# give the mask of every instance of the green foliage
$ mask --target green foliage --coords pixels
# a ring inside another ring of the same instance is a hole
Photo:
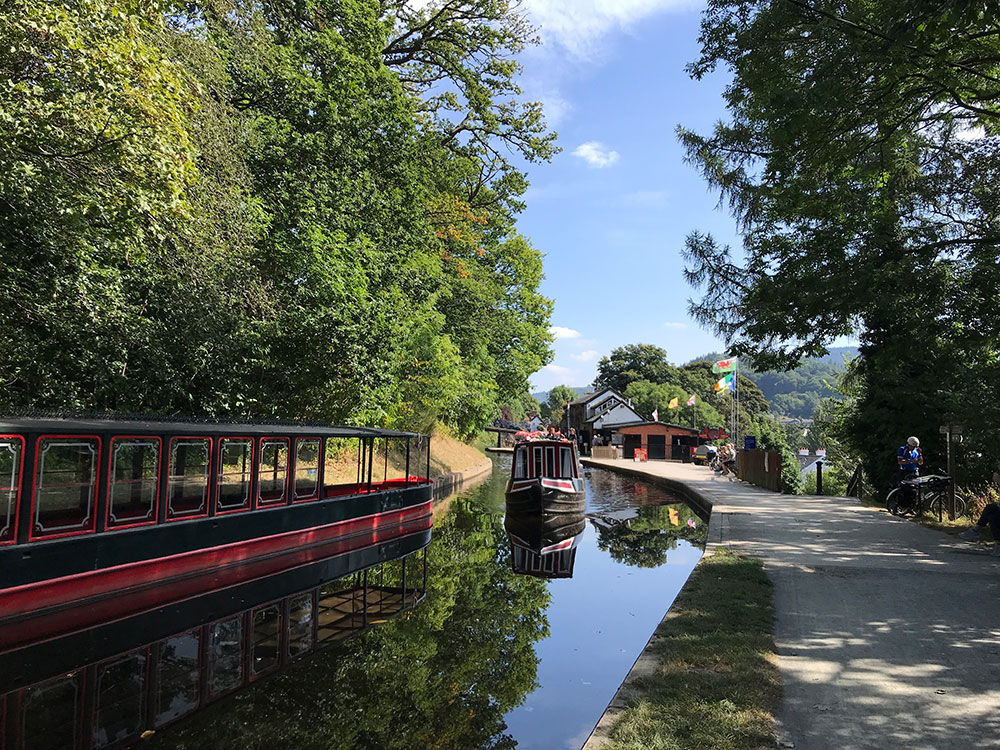
[[[734,78],[726,94],[731,117],[709,136],[679,132],[690,158],[729,205],[742,228],[743,246],[739,260],[710,236],[693,232],[687,243],[688,278],[706,292],[692,311],[727,336],[735,353],[752,353],[759,367],[793,367],[801,357],[821,354],[837,335],[859,332],[860,354],[840,423],[844,448],[860,459],[879,490],[885,488],[895,470],[894,451],[910,433],[927,442],[930,463],[944,464],[937,426],[951,420],[975,426],[959,453],[959,467],[973,477],[985,477],[998,461],[995,374],[1000,332],[996,291],[1000,276],[996,261],[1000,235],[1000,203],[996,198],[1000,162],[997,66],[1000,62],[997,6],[946,1],[916,5],[898,0],[846,4],[821,11],[808,4],[712,0],[702,20],[702,55],[689,69],[698,78],[722,64],[731,68]]]
[[[638,517],[609,526],[597,526],[599,548],[609,553],[614,560],[636,567],[654,568],[667,563],[667,553],[677,548],[677,540],[683,539],[699,544],[704,544],[707,534],[707,525],[698,518],[687,505],[660,505],[656,506],[643,506],[638,509]],[[695,519],[696,527],[692,528],[687,523],[689,519]]]
[[[528,385],[527,378],[550,359],[549,301],[540,295],[542,256],[515,228],[525,177],[503,154],[513,147],[521,160],[548,160],[555,150],[538,106],[519,99],[517,55],[534,40],[521,12],[503,0],[431,3],[416,11],[403,2],[312,0],[288,5],[216,0],[168,5],[92,0],[78,3],[17,0],[0,16],[0,69],[9,83],[0,94],[0,276],[4,285],[1,377],[7,383],[0,404],[314,418],[424,429],[439,417],[461,436],[471,435]]]
[[[696,424],[700,426],[722,426],[726,422],[713,405],[705,401],[705,397],[699,392],[676,385],[652,383],[643,379],[629,384],[625,391],[624,395],[631,399],[636,410],[644,416],[651,415],[654,409],[658,410],[658,415],[661,421],[687,425]],[[672,398],[678,398],[678,407],[674,409],[667,409]],[[687,406],[687,401],[692,392],[696,397],[696,405]]]
[[[666,351],[659,347],[647,344],[630,344],[613,350],[609,356],[602,357],[598,364],[598,382],[600,387],[609,387],[623,394],[629,384],[635,381],[642,380],[660,384],[677,381],[677,371],[667,360]]]
[[[749,423],[742,434],[749,434],[756,435],[758,449],[777,452],[781,455],[782,465],[781,473],[782,491],[788,494],[801,494],[803,485],[800,468],[796,454],[790,446],[784,429],[776,422],[766,416],[761,416]]]

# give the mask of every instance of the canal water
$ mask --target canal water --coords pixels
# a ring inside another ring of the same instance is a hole
[[[504,493],[510,459],[500,457],[489,480],[437,503],[430,546],[383,554],[384,564],[305,592],[289,582],[287,592],[242,597],[247,614],[220,620],[218,601],[215,616],[171,628],[177,635],[75,671],[60,667],[63,676],[0,698],[7,709],[24,717],[7,723],[9,746],[0,736],[0,747],[90,747],[131,745],[142,731],[141,717],[162,728],[144,732],[140,748],[379,749],[452,748],[456,750],[580,748],[703,552],[707,521],[673,495],[641,482],[600,470],[586,471],[587,514],[550,529],[504,519]],[[143,639],[108,625],[102,638]],[[54,664],[69,664],[65,652],[41,656]],[[93,649],[107,645],[78,639],[74,648]],[[182,604],[163,614],[182,620]],[[286,653],[278,667],[276,649]]]

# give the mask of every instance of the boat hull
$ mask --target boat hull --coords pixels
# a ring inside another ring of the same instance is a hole
[[[506,493],[506,507],[509,512],[523,514],[580,514],[584,512],[586,503],[585,493],[580,485],[580,480],[543,479],[517,480],[511,482]]]

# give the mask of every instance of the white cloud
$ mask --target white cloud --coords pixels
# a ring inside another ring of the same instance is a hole
[[[554,339],[577,339],[582,335],[577,331],[569,328],[557,326],[553,326],[548,329],[548,332],[552,335]]]
[[[573,151],[573,155],[584,159],[592,168],[603,168],[611,166],[619,161],[619,154],[615,151],[608,149],[602,144],[596,141],[590,141],[580,145]]]
[[[683,329],[688,327],[687,323],[681,322],[668,322],[663,322],[663,327],[667,328],[676,329]]]
[[[598,356],[598,352],[594,350],[587,350],[579,353],[569,355],[574,359],[583,362],[587,362],[592,361]]]
[[[532,21],[539,27],[542,38],[547,42],[558,44],[576,57],[587,58],[599,53],[601,40],[612,32],[626,29],[649,16],[663,11],[696,7],[700,4],[690,0],[524,0],[523,5]]]
[[[956,129],[955,136],[956,138],[963,141],[972,141],[981,139],[986,137],[985,129],[981,126],[966,127],[960,126]]]

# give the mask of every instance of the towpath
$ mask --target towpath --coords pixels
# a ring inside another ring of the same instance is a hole
[[[716,476],[708,468],[686,464],[585,459],[584,463],[637,475],[692,495],[712,505],[708,548],[719,544],[762,559],[774,586],[776,614],[775,633],[784,693],[779,713],[779,746],[808,750],[832,749],[925,750],[1000,748],[1000,560],[955,538],[863,506],[849,498],[781,495]],[[586,748],[597,747],[609,721],[605,716]]]

